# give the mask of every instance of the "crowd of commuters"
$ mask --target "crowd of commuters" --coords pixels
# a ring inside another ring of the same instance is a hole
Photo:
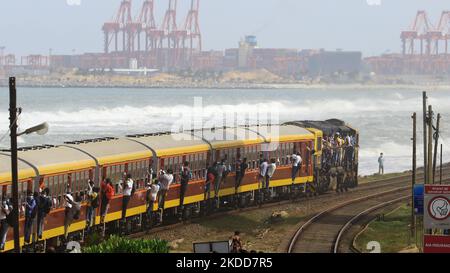
[[[324,136],[322,140],[323,154],[323,163],[330,166],[335,167],[341,166],[346,168],[350,167],[353,161],[354,157],[354,149],[357,143],[356,137],[350,134],[342,135],[339,131],[330,136]]]
[[[82,203],[84,202],[86,209],[85,213],[86,227],[86,232],[90,232],[95,223],[97,209],[99,208],[100,224],[104,226],[112,200],[116,193],[116,188],[122,193],[121,220],[125,224],[127,220],[127,210],[136,188],[136,183],[130,173],[123,173],[123,178],[115,185],[109,177],[101,181],[98,188],[92,180],[87,180],[87,187],[84,191],[72,193],[69,184],[66,188],[66,193],[62,196],[64,203],[64,238],[67,242],[70,227],[73,222],[80,219]],[[154,216],[155,205],[157,205],[156,213],[161,213],[161,220],[169,190],[175,181],[179,182],[179,207],[182,212],[184,208],[185,198],[189,187],[189,183],[193,177],[189,161],[181,163],[180,172],[176,176],[171,168],[160,170],[159,175],[154,175],[153,170],[150,166],[144,183],[146,191],[146,215],[150,224]],[[235,172],[234,185],[236,195],[238,195],[246,173],[249,168],[248,159],[238,154],[230,162],[227,155],[206,168],[204,192],[204,200],[209,202],[211,198],[211,190],[214,190],[214,195],[217,201],[220,194],[220,190],[227,181],[228,174]],[[30,244],[33,231],[33,226],[36,221],[38,241],[43,238],[45,219],[55,204],[50,194],[50,189],[46,187],[39,187],[39,193],[28,190],[24,204],[24,235],[26,244]],[[274,158],[265,158],[264,153],[260,153],[258,177],[259,188],[267,192],[270,188],[270,182],[276,173],[277,165],[281,160]],[[6,236],[11,225],[12,211],[11,200],[4,197],[0,209],[0,250],[5,247]],[[295,152],[290,158],[292,165],[292,181],[294,182],[301,168],[302,160],[300,153]]]

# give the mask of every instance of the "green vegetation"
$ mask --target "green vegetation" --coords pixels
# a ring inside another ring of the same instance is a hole
[[[158,239],[147,240],[141,239],[137,239],[135,240],[117,236],[113,235],[107,240],[101,243],[94,245],[88,246],[83,249],[83,253],[169,253],[169,247],[168,242]]]
[[[367,244],[372,241],[378,241],[381,245],[381,253],[394,253],[411,249],[413,252],[415,242],[415,238],[411,238],[411,232],[410,228],[411,220],[411,207],[405,204],[400,207],[391,213],[384,216],[384,219],[376,220],[369,224],[365,231],[359,235],[356,241],[356,248],[363,252],[369,252],[366,249]],[[418,238],[420,238],[420,234],[418,234]]]

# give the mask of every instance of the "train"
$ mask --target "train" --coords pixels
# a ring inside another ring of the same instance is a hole
[[[125,174],[131,174],[136,187],[125,215],[131,224],[126,226],[128,232],[143,230],[147,207],[145,186],[149,179],[149,170],[156,174],[161,170],[173,169],[175,179],[166,196],[162,219],[180,214],[180,170],[183,162],[188,161],[192,174],[185,196],[183,210],[183,219],[201,215],[210,200],[205,200],[205,178],[208,166],[224,158],[232,162],[239,156],[246,158],[249,166],[239,188],[235,191],[235,172],[231,171],[224,180],[217,197],[212,189],[210,198],[217,201],[217,207],[226,207],[232,204],[242,207],[249,206],[261,201],[261,186],[258,179],[260,158],[277,159],[277,169],[270,182],[269,201],[305,195],[319,195],[331,190],[344,191],[358,186],[358,164],[359,132],[341,120],[333,119],[322,121],[293,121],[275,125],[262,125],[213,128],[184,131],[177,133],[167,132],[131,135],[123,137],[112,137],[66,142],[60,145],[45,145],[20,148],[18,152],[19,203],[24,204],[27,190],[36,191],[43,188],[49,188],[53,206],[45,220],[43,237],[39,241],[54,245],[59,245],[64,234],[64,195],[68,189],[76,196],[86,191],[89,179],[98,186],[107,178],[111,179],[115,188],[115,195],[110,202],[110,207],[105,219],[105,229],[114,232],[119,225],[122,209],[122,193],[119,184]],[[336,135],[351,136],[354,141],[352,148],[352,157],[344,160],[343,151],[339,161],[333,161],[329,155],[333,147],[326,145],[326,141]],[[10,151],[4,149],[0,154],[0,188],[3,201],[11,196],[11,162]],[[86,226],[85,215],[86,199],[82,204],[81,215],[70,227],[69,231],[72,235],[83,236]],[[302,159],[301,167],[293,182],[291,178],[292,163],[290,159],[295,151],[300,152]],[[20,244],[24,247],[24,206],[20,207]],[[11,251],[14,247],[12,227],[8,233],[4,251]],[[100,226],[100,213],[98,208],[95,214],[95,226]],[[155,213],[159,213],[158,205],[156,201],[152,208]]]

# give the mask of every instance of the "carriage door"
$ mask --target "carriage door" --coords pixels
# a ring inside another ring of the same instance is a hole
[[[300,149],[299,149],[302,159],[301,167],[300,176],[306,176],[307,174],[307,167],[309,164],[309,156],[308,152],[306,148],[306,143],[304,142],[300,142],[302,143],[298,143],[300,147]]]

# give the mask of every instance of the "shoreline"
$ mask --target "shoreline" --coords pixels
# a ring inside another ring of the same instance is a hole
[[[376,91],[393,89],[400,90],[404,90],[421,91],[425,90],[430,91],[445,91],[450,90],[450,84],[435,85],[413,84],[311,84],[291,83],[269,84],[264,83],[244,84],[156,84],[152,85],[108,84],[103,85],[93,84],[70,84],[66,85],[58,84],[37,84],[31,83],[20,84],[20,79],[17,81],[19,82],[18,86],[28,88],[71,88],[84,89],[88,88],[95,89],[109,88],[136,89],[193,89],[216,90],[223,90],[227,89],[238,90],[259,90],[263,89],[272,90],[303,90],[307,91],[314,90],[328,91],[326,90],[343,91],[347,91],[351,90],[355,91],[364,90],[372,90]],[[0,88],[8,88],[8,84],[0,84]]]

